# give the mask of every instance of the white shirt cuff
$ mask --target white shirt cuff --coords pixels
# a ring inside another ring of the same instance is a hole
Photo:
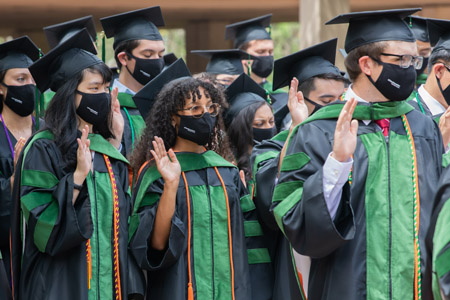
[[[334,219],[337,211],[342,194],[342,188],[348,180],[349,175],[353,164],[353,159],[351,158],[346,162],[340,162],[333,158],[330,152],[323,167],[323,190],[324,196],[331,218]]]

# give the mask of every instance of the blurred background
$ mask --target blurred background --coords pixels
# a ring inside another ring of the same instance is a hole
[[[416,15],[435,18],[448,18],[450,14],[450,0],[320,0],[164,0],[159,1],[137,0],[0,0],[0,42],[28,34],[44,53],[49,49],[42,28],[46,26],[93,14],[96,23],[98,34],[97,45],[101,56],[103,40],[99,18],[128,11],[157,5],[161,6],[166,25],[160,29],[166,44],[167,53],[173,52],[179,57],[184,58],[193,73],[204,71],[207,60],[188,53],[192,50],[201,49],[224,49],[232,47],[231,41],[224,41],[225,25],[273,12],[272,36],[275,46],[275,59],[279,58],[322,41],[339,36],[339,47],[343,48],[343,42],[345,38],[346,25],[323,26],[326,21],[339,14],[354,11],[417,7],[422,7],[423,11]],[[105,54],[107,65],[114,66],[112,39],[105,39]],[[343,69],[343,57],[337,53],[337,65]]]

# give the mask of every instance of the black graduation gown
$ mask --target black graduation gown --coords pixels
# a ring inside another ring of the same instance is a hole
[[[12,198],[11,177],[14,171],[14,163],[13,156],[6,132],[5,131],[2,123],[0,121],[0,250],[7,277],[10,281],[10,251],[9,238],[11,218],[12,202]],[[13,150],[17,142],[17,141],[13,134],[7,129]],[[34,123],[32,129],[33,133],[35,129]],[[39,121],[43,123],[43,120]]]
[[[254,146],[251,157],[251,161],[254,184],[253,199],[264,233],[268,247],[272,263],[272,271],[274,275],[272,298],[273,300],[306,299],[303,293],[301,279],[299,279],[294,258],[292,254],[292,249],[288,241],[279,228],[270,210],[272,203],[272,198],[277,178],[278,170],[279,157],[289,132],[283,131],[270,140],[266,140]]]
[[[24,149],[16,174],[15,191],[20,193],[20,199],[16,198],[13,217],[12,239],[13,251],[13,275],[15,299],[115,299],[114,271],[113,260],[114,260],[113,197],[111,182],[103,153],[109,157],[116,182],[119,202],[119,230],[118,234],[119,260],[122,299],[126,299],[128,275],[128,256],[127,252],[128,230],[128,220],[131,210],[128,181],[128,169],[126,159],[107,141],[99,135],[89,135],[90,149],[94,151],[93,172],[89,172],[74,206],[72,203],[74,169],[69,170],[63,166],[62,155],[53,140],[53,136],[48,130],[36,133]],[[87,240],[91,247],[91,278],[88,285]],[[21,230],[25,236],[24,250],[22,256]],[[23,219],[26,224],[25,228],[21,228]],[[18,203],[21,209],[18,213]]]
[[[147,275],[146,299],[172,300],[187,299],[188,295],[189,270],[188,265],[188,248],[189,226],[191,226],[190,254],[192,283],[194,295],[194,299],[231,299],[231,265],[234,269],[234,291],[236,300],[246,300],[251,299],[250,281],[244,227],[244,225],[258,232],[258,227],[252,222],[244,221],[242,210],[247,212],[250,198],[240,179],[238,171],[234,166],[212,151],[207,151],[201,154],[191,153],[177,153],[177,157],[184,173],[189,190],[189,211],[187,201],[186,185],[181,175],[176,198],[176,205],[167,246],[162,252],[151,248],[151,237],[159,200],[162,193],[164,183],[154,163],[150,162],[142,170],[138,178],[133,194],[134,208],[130,223],[130,251],[137,262]],[[230,219],[227,215],[227,202],[222,184],[215,170],[216,167],[225,185],[229,203]],[[231,230],[232,252],[229,244],[228,221]],[[230,261],[230,251],[232,254],[232,265]],[[190,225],[187,216],[191,218]]]
[[[359,122],[356,150],[353,155],[354,164],[351,174],[351,186],[349,181],[344,185],[340,202],[335,218],[331,219],[323,193],[323,166],[332,149],[336,121],[343,104],[333,104],[321,109],[294,130],[281,169],[280,177],[274,193],[272,208],[276,221],[298,253],[312,257],[308,291],[308,299],[413,299],[414,285],[414,213],[412,163],[411,149],[402,120],[399,116],[405,114],[410,126],[416,150],[420,201],[420,217],[419,240],[421,251],[422,299],[430,299],[430,271],[428,261],[430,255],[425,246],[425,237],[429,227],[432,209],[435,205],[432,197],[441,172],[443,148],[442,139],[437,124],[403,101],[369,104],[358,104],[353,115]],[[367,125],[361,120],[391,119],[388,144],[378,126],[373,121]]]

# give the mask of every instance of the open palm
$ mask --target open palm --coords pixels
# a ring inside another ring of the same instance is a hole
[[[156,163],[157,168],[162,177],[166,183],[179,181],[181,173],[181,167],[179,163],[175,154],[172,149],[169,149],[168,156],[162,139],[156,136],[154,141],[152,141],[153,146],[153,150],[150,151],[154,158]]]
[[[353,114],[357,104],[356,100],[352,98],[352,99],[345,104],[341,112],[337,121],[334,137],[333,154],[332,154],[335,159],[341,162],[345,162],[348,161],[355,151],[357,138],[358,123],[357,120],[352,120]]]
[[[295,126],[303,122],[309,115],[307,106],[306,106],[302,92],[298,92],[298,83],[299,85],[298,79],[294,77],[291,82],[289,93],[288,106],[291,116],[292,121],[292,125]]]

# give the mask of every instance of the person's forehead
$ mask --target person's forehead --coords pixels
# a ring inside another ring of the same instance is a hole
[[[315,90],[328,93],[330,94],[334,94],[336,93],[341,95],[345,88],[344,82],[339,80],[329,79],[319,78],[315,78],[314,81]]]
[[[249,43],[249,48],[250,50],[269,49],[273,49],[274,45],[272,40],[254,40]]]
[[[402,54],[416,55],[417,53],[417,45],[415,42],[395,41],[386,41],[385,43],[385,47],[383,51],[385,53],[395,54],[404,55]]]
[[[143,40],[139,40],[139,45],[134,49],[137,51],[153,51],[157,52],[161,51],[165,49],[164,43],[163,41]]]

